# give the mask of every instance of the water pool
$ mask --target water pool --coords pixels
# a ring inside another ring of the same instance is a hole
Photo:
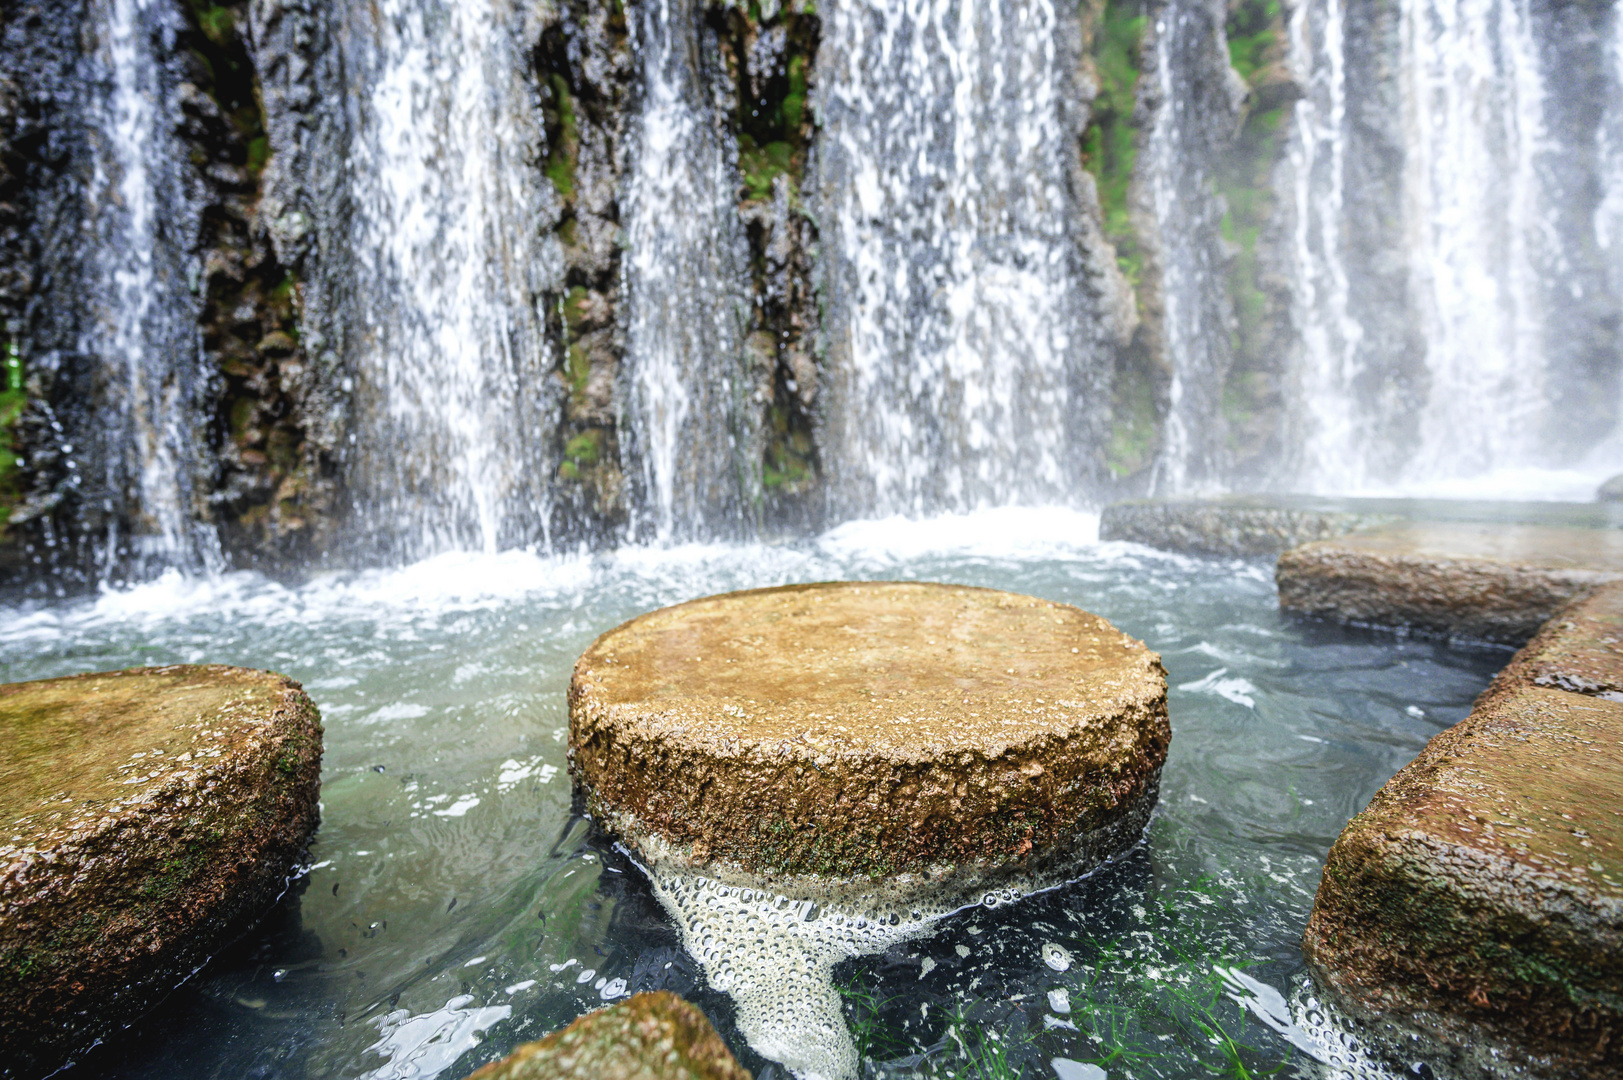
[[[598,633],[653,607],[730,589],[837,578],[922,579],[998,587],[1075,604],[1105,616],[1161,653],[1169,675],[1173,739],[1158,810],[1142,847],[1086,880],[1008,905],[964,911],[921,939],[841,968],[848,1024],[874,1075],[1056,1076],[1053,1058],[1095,1064],[1111,1077],[1199,1077],[1226,1070],[1315,1069],[1312,1059],[1235,1003],[1264,983],[1305,1008],[1300,938],[1326,851],[1348,818],[1435,733],[1460,720],[1507,652],[1330,628],[1279,616],[1269,561],[1192,559],[1096,539],[1096,518],[1059,511],[1005,511],[924,521],[854,523],[802,544],[631,549],[604,555],[454,554],[399,569],[320,577],[295,588],[249,574],[163,580],[73,601],[15,603],[0,609],[0,679],[13,681],[150,663],[219,662],[275,669],[302,680],[324,714],[323,820],[305,872],[266,921],[126,1034],[86,1056],[69,1076],[142,1078],[267,1077],[453,1080],[605,1002],[641,989],[671,988],[701,1005],[757,1078],[784,1075],[736,1036],[728,998],[709,989],[637,870],[572,810],[565,758],[566,688],[573,660]]]

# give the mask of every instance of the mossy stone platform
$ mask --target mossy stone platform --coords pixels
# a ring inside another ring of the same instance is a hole
[[[914,583],[831,583],[749,591],[701,599],[645,615],[601,636],[578,661],[570,691],[570,767],[595,813],[649,858],[675,858],[723,879],[762,882],[794,895],[816,895],[818,883],[871,881],[905,874],[922,884],[956,876],[986,881],[1063,855],[1094,863],[1137,841],[1154,802],[1169,743],[1165,675],[1158,656],[1096,616],[1063,604],[986,589]]]
[[[1402,627],[1512,644],[1525,642],[1566,603],[1596,585],[1623,578],[1623,530],[1518,525],[1438,523],[1397,525],[1301,545],[1282,554],[1275,570],[1282,610],[1358,624]]]
[[[703,1013],[673,993],[664,991],[639,994],[611,1007],[584,1015],[563,1029],[537,1041],[522,1045],[506,1058],[477,1070],[467,1080],[750,1080],[750,1075],[734,1058]]]
[[[162,998],[275,902],[316,824],[322,732],[317,710],[297,683],[277,674],[220,666],[169,666],[0,685],[0,1075],[22,1077],[48,1073],[74,1052],[128,1024]]]
[[[1415,1033],[1441,1044],[1459,1076],[1623,1077],[1623,701],[1613,700],[1623,677],[1623,586],[1613,585],[1581,599],[1550,622],[1501,674],[1466,720],[1433,738],[1419,757],[1390,781],[1340,835],[1330,854],[1304,940],[1304,950],[1327,996],[1366,1026],[1372,1038],[1397,1060],[1434,1056],[1413,1043]]]

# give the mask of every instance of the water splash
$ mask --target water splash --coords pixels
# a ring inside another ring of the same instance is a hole
[[[1072,82],[1078,33],[1072,9],[1041,0],[972,5],[958,0],[870,0],[831,7],[819,56],[820,143],[812,170],[815,208],[823,221],[829,290],[830,397],[821,449],[839,514],[887,514],[1078,498],[1087,469],[1083,449],[1096,446],[1104,405],[1104,329],[1109,322],[1087,268],[1074,155],[1082,97]]]

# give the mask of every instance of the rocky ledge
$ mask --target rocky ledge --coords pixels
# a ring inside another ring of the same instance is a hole
[[[673,993],[662,991],[638,994],[611,1007],[582,1016],[563,1029],[540,1040],[519,1046],[508,1057],[477,1070],[468,1080],[706,1080],[750,1080],[750,1074],[736,1061],[703,1013]]]
[[[28,1077],[48,1073],[77,1051],[127,1025],[177,986],[276,901],[317,822],[322,731],[317,710],[296,682],[272,673],[220,666],[174,666],[136,669],[0,686],[0,1051],[0,1077]]]
[[[980,884],[1054,858],[1094,863],[1136,841],[1153,805],[1170,738],[1160,657],[1104,620],[1066,605],[984,589],[911,583],[835,583],[757,590],[698,600],[642,616],[598,638],[576,665],[570,692],[570,761],[592,810],[649,858],[676,856],[712,874],[815,896],[846,882],[865,892],[881,878],[941,886],[948,877]]]
[[[1598,584],[1623,578],[1623,530],[1491,524],[1403,524],[1298,546],[1281,555],[1275,570],[1282,610],[1358,624],[1409,628],[1514,645],[1524,642],[1568,602]]]
[[[1613,1078],[1623,1074],[1623,703],[1614,699],[1623,676],[1623,586],[1610,586],[1582,598],[1549,623],[1498,677],[1466,720],[1432,739],[1422,754],[1388,783],[1338,838],[1330,854],[1304,939],[1304,951],[1327,996],[1367,1027],[1374,1040],[1398,1061],[1414,1057],[1416,1035],[1441,1043],[1452,1057],[1445,1065],[1460,1076]]]

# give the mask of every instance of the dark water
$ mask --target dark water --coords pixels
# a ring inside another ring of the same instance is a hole
[[[1094,540],[1094,518],[1062,512],[1004,511],[917,523],[858,523],[798,546],[699,546],[561,559],[520,553],[443,556],[405,569],[322,579],[291,589],[248,574],[201,581],[177,577],[71,604],[0,609],[0,676],[9,681],[139,664],[206,660],[278,669],[304,681],[326,718],[322,827],[310,851],[311,867],[263,924],[124,1036],[92,1053],[68,1075],[79,1077],[459,1077],[619,994],[666,986],[697,1000],[759,1077],[782,1075],[736,1038],[729,999],[708,989],[639,874],[572,811],[565,756],[566,686],[573,659],[597,633],[649,608],[732,588],[835,578],[912,578],[992,586],[1082,605],[1160,650],[1170,675],[1173,742],[1158,811],[1142,848],[1082,882],[994,909],[977,909],[946,920],[931,937],[844,965],[849,1023],[874,1075],[1056,1076],[1052,1058],[1099,1063],[1110,1077],[1193,1077],[1245,1068],[1324,1071],[1233,1002],[1217,969],[1237,967],[1290,998],[1303,992],[1299,941],[1325,852],[1349,817],[1435,733],[1459,720],[1507,654],[1296,623],[1278,615],[1270,563],[1190,559]]]

